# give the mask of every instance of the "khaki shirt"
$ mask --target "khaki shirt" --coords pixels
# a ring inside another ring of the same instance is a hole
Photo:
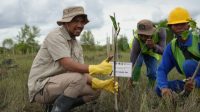
[[[28,82],[29,98],[31,102],[33,101],[34,97],[38,91],[39,92],[42,89],[49,79],[49,77],[60,74],[65,72],[69,72],[61,66],[57,60],[58,60],[64,57],[70,57],[75,61],[80,63],[84,63],[83,56],[82,48],[80,44],[75,40],[70,37],[68,33],[65,29],[64,27],[59,27],[48,34],[43,43],[34,60],[31,68],[28,80]]]

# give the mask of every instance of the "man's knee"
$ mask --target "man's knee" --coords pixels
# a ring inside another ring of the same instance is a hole
[[[67,88],[65,87],[69,87],[70,84],[75,85],[82,85],[86,84],[87,80],[87,79],[86,75],[79,73],[74,73],[76,72],[72,73],[66,73],[61,75],[64,76],[59,78],[64,78],[61,83],[60,83],[62,87]]]
[[[76,83],[80,85],[85,85],[87,81],[87,79],[86,75],[79,73],[72,73],[69,75],[73,75],[75,76],[71,79],[72,81],[72,83]]]
[[[78,97],[81,93],[83,89],[87,83],[87,78],[84,74],[76,73],[73,73],[69,74],[74,76],[70,78],[72,79],[67,79],[71,81],[70,82],[67,87],[66,87],[64,91],[64,95],[72,97]]]

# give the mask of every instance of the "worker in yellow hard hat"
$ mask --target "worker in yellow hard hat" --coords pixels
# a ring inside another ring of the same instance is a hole
[[[188,11],[184,8],[180,7],[177,7],[170,12],[168,18],[168,26],[174,34],[175,35],[173,40],[169,43],[164,51],[162,59],[157,71],[157,78],[156,91],[159,96],[166,96],[171,97],[172,95],[172,91],[177,92],[177,93],[184,90],[188,92],[189,94],[196,86],[196,88],[200,88],[200,71],[198,71],[196,77],[193,79],[191,79],[200,59],[200,51],[199,53],[200,47],[200,41],[199,34],[197,34],[194,30],[190,30],[190,24],[192,20],[190,15]],[[186,77],[187,81],[180,80],[176,80],[168,81],[167,76],[172,69],[172,68],[176,67],[178,72]]]

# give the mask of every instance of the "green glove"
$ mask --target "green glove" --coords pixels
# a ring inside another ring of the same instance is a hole
[[[104,75],[109,75],[112,71],[112,64],[109,63],[107,59],[103,61],[99,64],[97,65],[89,65],[89,74],[91,75],[95,75],[99,74]]]
[[[118,92],[118,82],[115,82],[115,85],[114,82],[114,78],[112,78],[105,80],[101,80],[97,78],[92,78],[92,88],[95,89],[103,89],[109,92],[114,93],[115,91]]]

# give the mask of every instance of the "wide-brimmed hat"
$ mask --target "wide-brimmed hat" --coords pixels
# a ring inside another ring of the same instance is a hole
[[[75,16],[79,16],[80,15],[85,16],[84,19],[85,17],[85,22],[88,23],[89,21],[87,17],[87,14],[84,13],[84,11],[83,7],[79,6],[75,6],[73,7],[65,8],[63,11],[63,15],[62,19],[57,21],[57,23],[59,26],[63,24],[62,23],[66,22],[70,22]]]
[[[139,21],[137,25],[138,34],[148,35],[152,35],[155,31],[156,29],[153,24],[152,21],[146,19],[142,19],[144,20]]]

